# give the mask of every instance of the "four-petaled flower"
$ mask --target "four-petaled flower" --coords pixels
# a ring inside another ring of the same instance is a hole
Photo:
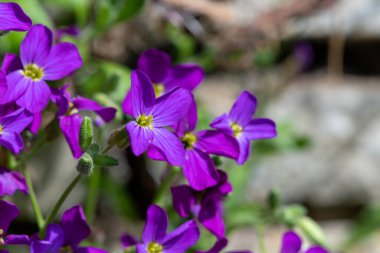
[[[28,16],[27,16],[19,5],[15,3],[0,3],[0,32],[3,31],[26,31],[30,29],[32,25],[32,22]]]
[[[236,138],[239,143],[240,149],[240,154],[237,160],[237,164],[244,164],[248,159],[251,149],[250,141],[258,139],[272,138],[276,137],[276,125],[272,120],[264,118],[258,118],[252,119],[257,107],[257,101],[256,97],[247,91],[243,91],[237,99],[230,111],[228,115],[224,114],[218,117],[211,123],[211,127],[222,130]]]
[[[49,87],[45,81],[49,81],[58,80],[70,74],[82,66],[82,60],[75,45],[67,42],[62,42],[52,46],[52,32],[46,27],[42,25],[34,25],[27,34],[21,45],[20,53],[21,63],[19,65],[21,69],[16,70],[7,75],[7,93],[0,99],[0,103],[3,104],[15,101],[21,107],[25,108],[31,112],[36,113],[41,111],[45,108],[49,101],[51,92]]]
[[[192,94],[187,90],[180,88],[174,88],[168,93],[156,99],[155,98],[153,87],[148,77],[142,71],[136,70],[131,73],[131,92],[132,96],[133,114],[136,120],[127,123],[126,128],[130,136],[132,152],[137,156],[141,155],[151,144],[158,149],[162,157],[172,165],[182,166],[185,152],[182,143],[175,134],[166,128],[177,124],[187,113],[193,99]]]

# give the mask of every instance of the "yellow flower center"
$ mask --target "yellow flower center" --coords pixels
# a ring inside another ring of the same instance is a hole
[[[157,97],[161,96],[164,92],[165,88],[162,84],[154,84],[153,86],[155,94],[156,98]]]
[[[231,128],[233,132],[234,137],[238,137],[243,131],[243,127],[236,123],[232,123],[231,126]]]
[[[194,146],[197,140],[197,138],[193,133],[189,132],[184,135],[184,136],[181,140],[184,145],[186,149],[192,149]]]
[[[69,102],[69,109],[67,113],[67,115],[71,115],[79,113],[77,109],[75,108],[73,103],[71,102]]]
[[[147,251],[150,253],[162,253],[163,251],[163,246],[155,242],[150,242],[147,248]]]
[[[38,66],[35,64],[29,64],[24,68],[23,75],[27,77],[28,77],[34,81],[38,81],[41,80],[44,75],[43,69]]]
[[[142,115],[141,115],[137,118],[136,123],[139,125],[143,127],[148,127],[152,128],[153,118],[153,116],[149,115],[150,116]]]
[[[0,134],[4,133],[3,132],[4,128],[1,124],[0,126]],[[3,232],[4,231],[0,229],[0,236]]]

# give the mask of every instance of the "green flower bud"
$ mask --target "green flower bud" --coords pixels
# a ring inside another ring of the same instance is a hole
[[[299,220],[306,215],[306,210],[303,206],[294,204],[295,205],[290,205],[280,209],[280,217],[288,226],[293,227],[297,224],[298,224]]]
[[[88,117],[84,117],[80,128],[79,140],[81,149],[84,151],[85,151],[89,148],[92,143],[93,137],[93,129],[92,120]]]
[[[298,226],[303,233],[312,243],[320,245],[326,248],[327,248],[327,245],[326,238],[322,229],[321,228],[315,221],[308,217],[304,217],[299,220]]]
[[[129,137],[125,128],[125,126],[121,126],[121,127],[113,131],[110,136],[107,142],[109,146],[116,146],[121,149],[126,147],[129,146],[130,142]]]
[[[87,153],[84,153],[79,159],[76,167],[79,174],[83,175],[84,176],[90,176],[94,173],[93,172],[94,165],[92,157]]]

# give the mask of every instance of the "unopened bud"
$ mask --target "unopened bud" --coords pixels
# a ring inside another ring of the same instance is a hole
[[[78,173],[84,176],[90,176],[94,173],[93,172],[94,165],[92,157],[87,153],[84,153],[78,160],[77,169]]]
[[[299,220],[298,226],[306,237],[313,243],[316,244],[320,245],[324,247],[327,247],[326,239],[323,231],[319,225],[313,220],[308,217],[304,217]]]
[[[93,127],[91,119],[88,117],[84,117],[80,128],[79,140],[82,151],[86,151],[90,146],[92,144],[93,134]]]
[[[113,131],[110,136],[107,142],[109,146],[115,146],[121,149],[127,147],[130,143],[129,137],[125,128],[125,126],[121,126],[121,127]]]

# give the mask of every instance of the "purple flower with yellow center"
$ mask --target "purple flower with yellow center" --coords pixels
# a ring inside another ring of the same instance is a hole
[[[174,210],[183,218],[189,217],[191,215],[195,216],[204,227],[219,239],[225,238],[225,225],[223,219],[223,199],[232,191],[232,187],[228,180],[226,173],[218,169],[219,181],[217,185],[202,192],[193,190],[191,187],[184,185],[176,186],[171,189]]]
[[[212,248],[207,251],[196,251],[196,253],[217,253],[222,252],[222,251],[228,244],[228,240],[226,238],[222,238],[222,239],[217,240],[215,244],[214,244]],[[251,253],[251,251],[245,250],[241,251],[226,251],[226,253]]]
[[[6,245],[8,244],[6,236],[7,231],[11,222],[19,215],[19,210],[15,204],[2,200],[0,200],[0,253],[8,253],[8,251],[6,250],[2,250],[2,245]]]
[[[11,171],[4,167],[0,167],[0,197],[7,195],[12,195],[18,190],[26,194],[28,194],[28,189],[24,178],[21,174],[21,173],[15,171]]]
[[[57,253],[61,252],[84,253],[108,253],[105,250],[92,247],[83,247],[79,246],[80,242],[87,238],[91,234],[91,230],[87,222],[83,211],[80,206],[75,206],[67,210],[66,210],[62,216],[60,224],[51,224],[47,227],[45,239],[41,240],[35,240],[31,242],[31,253]]]
[[[0,32],[3,31],[26,31],[30,29],[32,25],[32,23],[31,19],[27,16],[19,5],[15,3],[0,3]]]
[[[68,85],[64,85],[61,89],[52,88],[52,95],[51,97],[54,103],[58,106],[58,110],[57,115],[59,120],[59,124],[63,134],[69,145],[73,155],[75,158],[79,158],[83,153],[80,147],[79,138],[80,127],[83,119],[79,112],[80,111],[92,111],[99,115],[105,122],[109,122],[113,120],[116,113],[116,109],[109,107],[103,107],[93,100],[86,98],[78,97],[71,99],[69,94],[66,90],[68,87]]]
[[[302,241],[298,234],[292,231],[289,231],[283,234],[282,244],[280,253],[303,253],[301,252],[308,253],[328,253],[328,251],[322,247],[318,246],[313,246],[309,248],[305,251],[301,250],[302,246]]]
[[[175,134],[167,129],[168,126],[173,126],[186,115],[193,99],[192,94],[187,90],[180,88],[174,88],[168,93],[156,99],[154,93],[153,87],[148,77],[142,71],[136,70],[131,73],[131,89],[134,121],[127,123],[126,128],[129,134],[131,142],[131,146],[133,153],[137,156],[141,155],[151,144],[158,149],[161,155],[169,163],[176,166],[182,166],[184,159],[185,152],[182,143]]]
[[[264,118],[258,118],[252,119],[257,107],[257,101],[256,97],[247,91],[243,91],[235,102],[228,115],[224,114],[218,117],[211,123],[211,127],[221,130],[230,135],[235,137],[239,144],[240,150],[239,158],[237,160],[237,164],[244,164],[248,159],[251,149],[250,141],[260,139],[272,138],[276,137],[276,125],[272,120]]]
[[[216,130],[207,130],[195,131],[197,123],[197,110],[195,101],[193,101],[187,114],[176,126],[176,132],[185,147],[185,157],[183,165],[183,172],[191,187],[196,190],[200,191],[217,184],[218,182],[218,174],[214,163],[209,154],[224,156],[235,159],[237,159],[239,155],[239,146],[236,140],[222,131]],[[152,147],[148,148],[148,157],[157,160],[163,160],[158,150]]]
[[[19,154],[24,147],[23,141],[21,136],[21,132],[31,123],[33,118],[31,114],[23,109],[19,109],[15,111],[0,118],[0,144],[15,154]]]
[[[138,60],[138,69],[146,74],[149,78],[153,85],[155,96],[158,97],[168,92],[175,87],[180,87],[191,91],[197,87],[204,79],[204,72],[202,68],[195,64],[179,64],[173,66],[169,55],[162,51],[155,49],[148,49],[141,54]],[[122,104],[123,111],[127,114],[133,115],[131,91],[130,90]]]
[[[40,112],[45,108],[49,101],[51,93],[50,89],[45,81],[51,81],[58,80],[69,75],[82,66],[82,60],[75,45],[67,42],[62,42],[52,46],[52,32],[46,27],[42,25],[34,25],[27,34],[21,45],[20,52],[21,64],[21,68],[12,72],[7,75],[7,83],[8,89],[6,94],[0,99],[0,103],[4,104],[15,100],[17,105],[26,109],[33,113]]]
[[[148,210],[147,215],[147,219],[142,236],[142,242],[136,244],[137,253],[180,253],[185,252],[199,240],[200,232],[195,221],[187,221],[179,227],[171,232],[167,233],[168,222],[168,218],[165,210],[156,205],[151,205]],[[126,248],[134,245],[136,242],[131,236],[123,236],[122,239],[123,246]]]

